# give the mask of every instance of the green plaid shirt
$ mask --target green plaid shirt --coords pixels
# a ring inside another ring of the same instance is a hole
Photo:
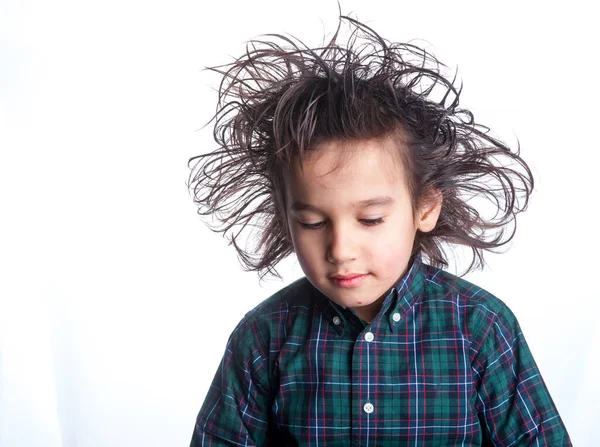
[[[417,255],[409,271],[386,298],[378,315],[368,324],[351,310],[342,308],[329,300],[303,278],[284,288],[248,313],[232,333],[211,387],[197,418],[191,446],[450,446],[571,446],[569,436],[531,354],[515,316],[501,300],[467,281],[426,264]]]

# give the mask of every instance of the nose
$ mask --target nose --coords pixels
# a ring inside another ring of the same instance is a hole
[[[358,254],[358,241],[355,234],[348,227],[344,228],[340,225],[332,226],[330,232],[327,250],[327,261],[336,264],[342,264],[356,259]]]

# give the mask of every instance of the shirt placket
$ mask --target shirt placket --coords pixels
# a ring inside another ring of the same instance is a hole
[[[373,446],[372,436],[376,426],[375,422],[377,417],[377,404],[375,384],[376,351],[374,347],[376,342],[375,331],[372,325],[368,325],[358,335],[355,342],[352,358],[352,445],[358,447],[366,447]]]

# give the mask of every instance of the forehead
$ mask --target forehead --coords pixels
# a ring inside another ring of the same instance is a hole
[[[368,140],[344,141],[327,141],[314,146],[302,162],[296,161],[292,166],[286,190],[291,197],[300,196],[305,199],[316,201],[333,197],[340,200],[349,199],[356,201],[365,200],[377,195],[399,194],[406,184],[402,160],[399,152],[404,149],[391,139],[372,139]]]

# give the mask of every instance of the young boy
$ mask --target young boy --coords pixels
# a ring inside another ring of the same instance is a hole
[[[440,268],[448,265],[442,243],[460,244],[473,250],[473,265],[483,265],[482,253],[509,242],[503,231],[526,206],[534,181],[526,163],[458,106],[460,92],[441,74],[441,64],[431,55],[412,45],[390,43],[356,20],[342,16],[354,29],[347,46],[337,43],[339,29],[327,45],[312,49],[293,39],[276,35],[266,42],[251,41],[245,55],[229,65],[212,68],[223,74],[214,134],[220,149],[199,157],[193,188],[201,214],[217,217],[222,232],[232,232],[232,241],[246,266],[263,274],[275,272],[276,263],[294,251],[305,275],[248,312],[230,336],[224,356],[196,421],[191,446],[483,446],[570,446],[570,439],[527,345],[515,316],[499,298]],[[235,240],[246,226],[258,227],[258,246],[244,251]],[[472,197],[487,198],[500,213],[487,219],[472,206]]]

